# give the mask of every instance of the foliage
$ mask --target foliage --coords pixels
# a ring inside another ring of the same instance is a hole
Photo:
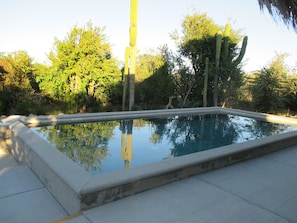
[[[40,72],[38,80],[41,89],[60,100],[63,100],[67,102],[71,105],[76,106],[78,109],[86,105],[88,100],[93,98],[101,104],[105,104],[109,102],[112,90],[120,80],[120,71],[117,66],[117,61],[111,57],[111,50],[110,45],[107,41],[104,32],[104,28],[95,27],[89,22],[86,27],[80,28],[75,26],[68,35],[66,39],[62,41],[55,39],[54,48],[49,55],[49,59],[51,62],[51,66],[47,67],[43,66],[39,66]]]
[[[273,69],[268,69],[264,68],[257,74],[256,75],[252,89],[253,105],[256,110],[260,112],[269,112],[283,106],[283,105],[280,92],[281,88],[280,80],[276,74]]]
[[[35,69],[34,67],[33,60],[26,51],[15,51],[17,52],[10,53],[6,55],[0,53],[0,83],[1,87],[0,92],[0,113],[7,115],[13,113],[27,114],[31,112],[26,109],[27,108],[32,107],[32,111],[36,111],[36,106],[32,105],[34,104],[29,105],[28,100],[30,100],[25,98],[30,94],[39,92],[39,88],[36,82],[34,73]],[[26,110],[26,112],[23,111]]]
[[[254,74],[255,76],[253,85],[251,87],[252,96],[253,100],[253,105],[256,110],[262,112],[270,112],[277,109],[285,106],[286,87],[288,86],[286,81],[287,75],[287,71],[285,67],[284,62],[285,55],[278,55],[269,63],[267,68],[263,68],[260,72]]]
[[[286,106],[288,109],[296,111],[297,109],[297,74],[293,74],[287,77],[287,84],[286,99],[285,104],[286,102]]]
[[[16,88],[32,90],[34,89],[31,84],[34,83],[34,79],[33,70],[34,72],[33,60],[28,54],[26,51],[15,51],[17,52],[10,53],[6,56],[2,54],[1,56],[0,54],[0,66],[2,71],[1,71],[0,75],[1,75],[0,79],[2,87],[3,88],[7,89],[12,88]]]
[[[196,82],[196,77],[192,69],[188,66],[187,62],[183,56],[182,58],[179,54],[175,54],[171,52],[171,53],[168,54],[168,60],[170,64],[170,71],[171,73],[174,86],[174,96],[176,96],[177,100],[177,106],[180,107],[186,107],[190,106],[201,105],[196,101],[191,99],[195,98],[196,93],[192,90]]]
[[[135,99],[137,103],[144,104],[150,104],[156,106],[160,106],[164,107],[168,102],[169,97],[174,94],[173,90],[174,88],[171,75],[169,71],[169,65],[167,59],[167,48],[163,47],[157,51],[144,54],[140,55],[137,60],[136,71],[136,84],[137,82],[136,95],[137,96]]]
[[[254,108],[258,111],[265,112],[269,112],[276,111],[281,108],[287,108],[292,110],[296,110],[297,106],[297,80],[296,75],[290,74],[290,70],[286,64],[285,61],[287,54],[276,54],[274,58],[268,63],[267,68],[263,68],[260,72],[254,74],[255,76],[250,87],[252,94],[252,101]]]
[[[182,24],[182,33],[180,37],[176,32],[172,35],[175,40],[177,40],[180,56],[187,58],[179,61],[186,64],[180,67],[184,68],[179,73],[188,77],[189,82],[186,96],[188,96],[188,98],[182,100],[191,102],[192,107],[194,101],[200,105],[202,104],[204,83],[205,65],[205,60],[208,56],[209,62],[208,64],[209,68],[208,85],[209,85],[207,93],[208,105],[213,105],[209,98],[218,98],[220,106],[226,104],[231,98],[236,97],[237,92],[242,83],[242,74],[240,62],[244,54],[237,45],[241,39],[239,32],[228,27],[228,35],[222,36],[222,40],[216,38],[223,34],[223,30],[209,18],[204,14],[193,13],[195,14],[186,16]],[[219,42],[222,47],[222,53],[216,53],[218,48],[221,52],[221,47],[217,47],[216,42]],[[190,62],[191,68],[185,69]]]

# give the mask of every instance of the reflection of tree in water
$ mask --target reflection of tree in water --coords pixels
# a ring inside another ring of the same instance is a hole
[[[246,124],[245,127],[255,136],[254,139],[262,138],[262,137],[274,135],[279,134],[288,130],[289,126],[284,125],[280,124],[274,123],[258,120],[251,119],[250,122],[250,124]]]
[[[98,122],[96,123],[87,123],[71,125],[64,125],[44,127],[40,128],[39,132],[48,132],[47,139],[50,143],[54,144],[58,150],[65,154],[72,160],[77,163],[81,166],[85,168],[86,171],[101,171],[101,161],[107,156],[108,152],[108,144],[109,140],[113,137],[113,133],[114,129],[118,124],[118,122]]]
[[[236,129],[232,122],[230,122],[227,116],[215,115],[202,115],[196,116],[183,117],[175,121],[172,128],[175,132],[171,137],[174,147],[172,150],[172,156],[179,156],[188,154],[213,148],[233,143],[234,139],[237,138],[237,134]]]
[[[173,117],[169,118],[165,121],[160,119],[156,119],[152,121],[155,127],[155,131],[152,135],[156,134],[162,139],[165,135],[173,145],[173,147],[171,150],[171,156],[180,156],[192,153],[233,143],[233,141],[237,138],[236,125],[235,123],[230,122],[228,116],[224,115],[194,115],[196,116],[191,116]]]
[[[252,118],[243,117],[234,115],[215,114],[207,115],[198,115],[190,116],[172,117],[165,119],[157,119],[151,120],[154,131],[150,139],[151,142],[155,144],[160,143],[165,136],[173,146],[171,153],[172,156],[180,156],[196,152],[231,144],[257,139],[287,131],[288,126],[256,120]]]
[[[171,123],[169,122],[173,119],[170,117],[169,118],[151,119],[149,120],[151,129],[152,133],[153,132],[149,140],[152,144],[157,144],[161,142],[163,138],[163,135],[167,135],[167,132],[171,129],[166,128],[168,123]]]

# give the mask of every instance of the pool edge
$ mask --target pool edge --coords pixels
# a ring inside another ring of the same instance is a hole
[[[140,117],[142,118],[161,115],[177,115],[185,113],[196,114],[225,113],[237,115],[243,115],[274,122],[297,125],[297,120],[271,115],[239,110],[212,107],[210,108],[203,108],[181,109],[148,111],[107,113],[97,113],[77,115],[44,116],[28,117],[19,116],[14,119],[10,118],[4,127],[9,125],[12,144],[8,145],[10,151],[17,160],[25,163],[30,167],[67,211],[70,215],[83,210],[95,207],[147,190],[197,174],[219,168],[286,148],[297,144],[297,132],[292,132],[281,134],[243,143],[226,146],[207,151],[175,158],[170,160],[166,160],[127,170],[95,176],[91,176],[68,160],[58,152],[54,152],[49,144],[30,130],[26,125],[37,123],[43,125],[50,122],[58,124],[75,123],[108,119],[125,117],[128,115],[129,118]],[[58,163],[63,161],[63,165]]]
[[[81,198],[79,192],[83,186],[93,177],[83,170],[68,158],[64,156],[58,151],[22,123],[17,120],[9,124],[9,126],[12,143],[8,149],[8,150],[18,162],[26,164],[38,177],[46,187],[70,215],[78,212],[81,210],[80,203]]]
[[[163,185],[195,175],[212,170],[220,168],[240,162],[258,157],[290,147],[297,144],[297,133],[296,131],[263,138],[247,142],[220,147],[215,149],[187,155],[153,163],[139,167],[107,174],[95,176],[84,186],[80,192],[81,196],[81,205],[82,209],[87,209],[105,204],[135,194]],[[100,182],[106,182],[101,185]]]

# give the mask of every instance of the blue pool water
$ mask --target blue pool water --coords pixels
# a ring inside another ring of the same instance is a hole
[[[51,126],[32,128],[33,131],[46,140],[68,157],[91,174],[95,175],[133,167],[175,157],[198,152],[236,143],[239,143],[281,133],[297,130],[297,126],[289,126],[261,121],[250,118],[233,115],[217,114],[209,115],[179,116],[160,118],[127,120],[117,121],[105,121],[101,122]]]

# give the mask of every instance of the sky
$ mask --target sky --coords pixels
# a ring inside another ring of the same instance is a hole
[[[248,36],[248,44],[245,56],[243,69],[248,72],[261,69],[265,66],[278,54],[287,53],[286,63],[292,68],[297,67],[297,34],[293,29],[289,29],[280,21],[275,21],[267,11],[260,11],[258,0],[239,1],[235,0],[138,0],[138,29],[137,46],[141,54],[156,48],[166,43],[170,49],[175,49],[175,44],[169,35],[175,30],[180,30],[182,21],[186,15],[191,15],[194,10],[199,13],[205,13],[217,24],[223,26],[229,22],[232,28],[242,30],[242,34]],[[19,50],[26,50],[35,62],[48,63],[47,56],[53,47],[55,39],[64,40],[75,25],[82,27],[90,22],[99,27],[106,27],[105,32],[112,47],[113,56],[123,62],[125,49],[129,44],[130,0],[15,0],[0,0],[0,52],[10,53]]]

